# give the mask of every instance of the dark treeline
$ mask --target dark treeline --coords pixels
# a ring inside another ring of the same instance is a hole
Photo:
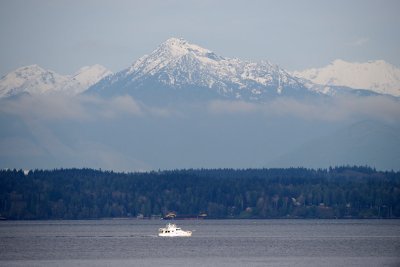
[[[185,215],[207,214],[207,218],[400,218],[400,172],[382,172],[366,167],[339,167],[320,170],[299,168],[281,169],[248,169],[244,170],[224,169],[176,170],[142,173],[119,173],[89,169],[36,170],[25,173],[20,170],[0,170],[0,217],[10,219],[85,219],[115,217],[139,217],[164,216],[170,212]]]

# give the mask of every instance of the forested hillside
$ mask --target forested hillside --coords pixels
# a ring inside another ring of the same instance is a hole
[[[400,172],[382,172],[366,167],[338,167],[325,170],[316,170],[299,168],[281,169],[249,169],[243,170],[223,169],[176,170],[141,173],[118,173],[107,171],[84,169],[37,170],[25,173],[21,170],[0,170],[0,217],[8,219],[88,219],[118,217],[150,217],[156,215],[164,216],[171,212],[181,215],[193,215],[206,214],[208,218],[400,218]]]

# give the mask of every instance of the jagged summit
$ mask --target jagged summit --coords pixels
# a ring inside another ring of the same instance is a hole
[[[36,64],[31,64],[33,65],[29,65],[18,68],[14,71],[17,73],[22,73],[26,74],[31,73],[36,73],[45,72],[45,70],[38,65]]]
[[[249,100],[260,100],[279,95],[306,95],[312,93],[287,72],[283,69],[266,61],[256,62],[243,61],[235,58],[226,58],[215,53],[210,50],[191,43],[183,39],[170,38],[157,47],[151,54],[143,56],[128,68],[105,79],[89,89],[89,93],[94,93],[104,95],[130,94],[136,97],[146,94],[151,98],[158,98],[158,94],[172,92],[176,94],[178,88],[181,95],[192,95],[195,91],[198,96],[207,94],[225,98]],[[158,88],[158,93],[150,93]]]
[[[151,75],[160,70],[164,67],[175,62],[179,60],[188,59],[204,61],[219,61],[225,59],[217,55],[213,52],[209,50],[194,44],[191,44],[185,40],[181,38],[170,38],[157,47],[150,55],[146,55],[142,57],[133,64],[130,68],[128,72],[133,73],[149,74]]]
[[[170,38],[163,43],[155,50],[150,54],[154,55],[161,56],[165,59],[177,58],[189,55],[194,57],[203,58],[207,58],[211,60],[215,60],[217,61],[225,59],[217,55],[212,51],[197,45],[189,43],[189,42],[182,38]]]
[[[182,38],[170,38],[160,45],[156,51],[158,50],[162,50],[168,52],[172,56],[182,56],[186,54],[192,53],[197,56],[206,56],[210,54],[214,54],[213,52],[207,49],[206,49],[194,44],[190,44],[189,42]]]

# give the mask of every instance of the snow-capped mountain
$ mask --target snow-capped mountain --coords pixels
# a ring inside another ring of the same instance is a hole
[[[0,81],[0,97],[6,97],[25,93],[30,94],[43,94],[61,92],[65,94],[76,95],[84,92],[106,96],[123,95],[128,94],[138,99],[154,101],[163,101],[167,99],[199,100],[220,98],[246,100],[264,100],[279,96],[293,96],[297,97],[312,96],[349,94],[356,95],[386,94],[400,97],[400,69],[383,61],[372,61],[365,63],[352,63],[341,60],[336,60],[326,67],[318,69],[311,69],[289,73],[282,68],[267,61],[255,62],[245,61],[235,58],[227,58],[194,44],[191,44],[184,39],[170,38],[154,50],[151,54],[141,57],[129,67],[115,74],[100,65],[87,66],[80,69],[73,75],[61,75],[50,70],[46,70],[36,65],[22,67],[4,76]]]
[[[94,64],[96,65],[82,67],[72,76],[72,80],[76,81],[80,86],[79,85],[80,90],[75,93],[80,93],[87,89],[91,86],[99,81],[103,78],[107,76],[112,74],[112,72],[103,66],[98,64]]]
[[[373,61],[369,61],[365,63],[353,63],[340,60],[336,60],[327,66],[322,68],[315,68],[293,72],[294,76],[311,81],[313,83],[321,86],[316,87],[310,84],[308,86],[325,93],[329,93],[332,88],[329,86],[343,86],[358,89],[367,89],[380,94],[386,94],[399,97],[400,95],[400,69],[382,60]]]
[[[31,65],[16,69],[16,70],[9,73],[3,77],[0,81],[0,97],[16,95],[23,93],[36,94],[41,94],[60,90],[64,85],[68,83],[69,79],[66,77],[49,70],[45,70],[37,65]]]
[[[60,92],[72,95],[78,94],[86,90],[87,88],[106,76],[112,74],[105,67],[98,65],[82,68],[72,76],[68,75],[61,75],[53,71],[44,69],[37,65],[32,65],[19,68],[9,73],[0,79],[0,97],[4,97],[13,96],[21,94],[44,94]]]
[[[250,100],[260,100],[279,95],[298,95],[313,94],[305,87],[298,80],[283,69],[266,61],[258,62],[252,62],[222,57],[209,50],[188,42],[184,39],[170,38],[150,54],[142,57],[135,62],[128,68],[105,78],[90,88],[88,92],[107,96],[122,94],[130,94],[136,97],[150,97],[157,89],[157,94],[175,94],[175,96],[189,95],[198,97],[205,96]]]

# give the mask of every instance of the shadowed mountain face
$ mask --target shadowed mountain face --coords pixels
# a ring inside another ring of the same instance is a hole
[[[282,156],[272,164],[278,166],[282,164],[283,167],[287,162],[291,162],[296,166],[305,166],[310,167],[344,165],[348,164],[378,166],[383,169],[398,169],[400,161],[400,130],[399,125],[390,125],[375,121],[368,120],[355,123],[335,131],[332,133],[323,137],[317,138],[302,145],[298,148]]]

